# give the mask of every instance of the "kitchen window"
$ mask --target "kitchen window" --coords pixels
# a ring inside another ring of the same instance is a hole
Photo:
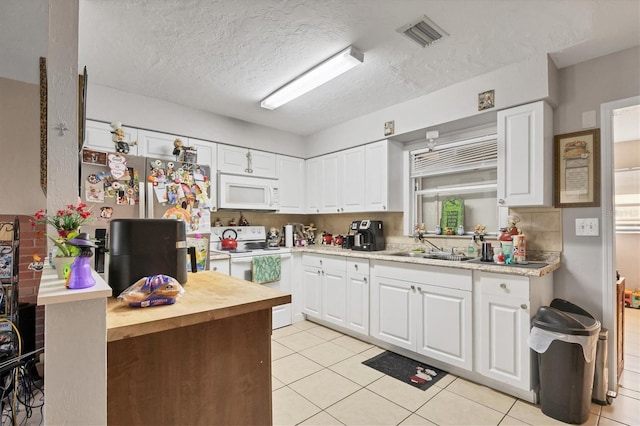
[[[412,192],[414,225],[423,222],[428,233],[434,234],[440,222],[442,211],[442,203],[450,197],[461,198],[464,202],[464,228],[466,233],[472,233],[476,224],[485,224],[487,233],[498,233],[497,182],[497,135],[493,134],[455,141],[429,148],[418,149],[410,152],[410,175]]]

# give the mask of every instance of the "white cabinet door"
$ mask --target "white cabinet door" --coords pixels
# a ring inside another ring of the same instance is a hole
[[[279,213],[305,213],[305,196],[305,163],[304,159],[280,155],[277,155],[277,174],[279,181],[279,193],[280,204]]]
[[[89,149],[93,149],[106,152],[116,152],[116,147],[112,139],[112,133],[113,129],[110,124],[91,120],[87,120],[86,123],[85,139],[83,147]],[[125,133],[125,140],[130,143],[130,148],[129,155],[138,155],[139,149],[138,145],[131,145],[131,143],[136,142],[138,138],[138,130],[134,128],[122,126]]]
[[[421,307],[418,312],[421,316],[417,322],[417,352],[443,362],[470,370],[472,369],[472,292],[429,285],[417,285],[417,293],[419,297]]]
[[[218,168],[221,172],[244,175],[271,177],[276,177],[276,154],[234,146],[218,144]]]
[[[483,345],[480,358],[479,372],[483,375],[525,390],[530,390],[530,352],[527,342],[530,326],[530,313],[528,309],[529,300],[486,294],[482,294],[480,313],[482,319],[480,339]]]
[[[369,211],[386,211],[388,207],[389,166],[388,161],[388,140],[365,145],[365,168],[366,184],[364,194],[364,210]],[[399,163],[396,167],[402,167]]]
[[[138,130],[138,136],[139,152],[144,156],[152,158],[157,158],[169,160],[176,160],[176,156],[173,155],[174,145],[174,141],[178,138],[182,140],[184,146],[188,146],[188,138],[176,135],[145,130]]]
[[[322,319],[340,326],[345,326],[346,322],[346,274],[344,268],[340,269],[325,267],[322,273]]]
[[[320,157],[320,169],[321,171],[318,190],[319,188],[321,203],[319,209],[321,213],[338,213],[342,211],[342,193],[341,180],[343,163],[342,162],[342,156],[338,153]]]
[[[497,196],[499,206],[552,206],[553,150],[553,112],[550,106],[544,101],[534,103],[499,111],[497,120],[498,134]]]
[[[359,147],[342,151],[342,162],[343,162],[340,188],[343,188],[342,205],[340,211],[349,212],[360,212],[364,210],[366,184],[368,184],[365,179],[365,151],[363,146]]]
[[[229,275],[230,273],[230,266],[229,259],[219,259],[215,260],[211,260],[210,263],[210,270]]]
[[[310,317],[321,319],[322,315],[321,307],[322,293],[322,272],[321,268],[305,265],[303,265],[303,302],[302,311]]]
[[[416,351],[415,330],[416,309],[415,284],[408,282],[386,277],[375,277],[371,289],[371,322],[370,327],[372,336],[384,341],[409,350]]]
[[[305,206],[306,213],[312,214],[319,213],[320,201],[321,164],[319,158],[315,158],[305,161],[305,177],[306,195]]]
[[[346,303],[346,327],[354,331],[365,335],[369,335],[369,266],[368,261],[357,261],[349,259],[347,262]]]

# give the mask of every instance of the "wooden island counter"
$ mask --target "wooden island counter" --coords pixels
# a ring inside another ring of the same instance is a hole
[[[112,298],[107,301],[107,420],[109,424],[189,425],[202,424],[249,425],[271,424],[271,307],[291,302],[291,295],[262,286],[215,272],[189,273],[184,295],[173,305],[145,308],[128,308]]]

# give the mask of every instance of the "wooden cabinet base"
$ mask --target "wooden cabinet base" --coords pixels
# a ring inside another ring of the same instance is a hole
[[[107,346],[107,419],[109,424],[164,425],[172,424],[207,425],[272,425],[271,354],[271,308],[250,313],[146,335],[109,342]]]

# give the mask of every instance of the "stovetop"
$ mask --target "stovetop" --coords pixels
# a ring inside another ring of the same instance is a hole
[[[290,253],[291,249],[282,247],[269,247],[266,241],[266,231],[264,226],[228,226],[226,227],[212,227],[211,234],[210,251],[212,252],[229,254],[232,257],[241,257]],[[235,231],[236,236],[237,249],[222,249],[220,241],[224,233],[225,237],[233,236]],[[233,232],[226,232],[231,229]]]

